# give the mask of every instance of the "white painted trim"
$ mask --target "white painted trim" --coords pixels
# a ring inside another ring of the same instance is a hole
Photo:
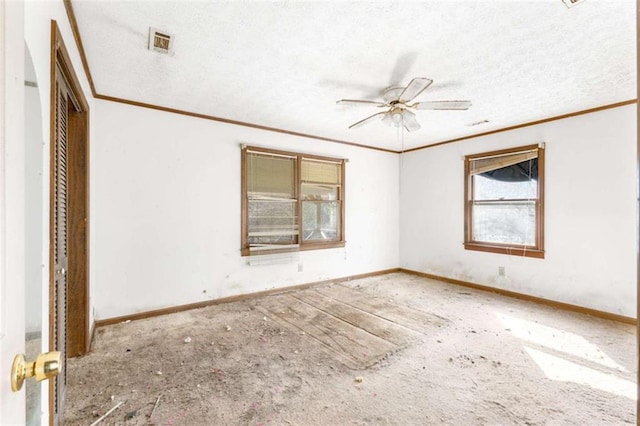
[[[0,342],[6,334],[6,301],[5,248],[5,183],[6,181],[5,176],[4,156],[5,148],[5,91],[5,35],[6,28],[5,21],[5,2],[0,2],[0,42],[0,139]]]

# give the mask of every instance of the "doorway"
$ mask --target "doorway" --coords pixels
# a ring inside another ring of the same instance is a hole
[[[88,353],[90,344],[89,303],[89,255],[88,251],[89,225],[89,108],[74,70],[56,21],[52,21],[51,36],[51,112],[50,193],[50,247],[49,282],[50,288],[49,313],[49,349],[62,352],[63,365],[61,373],[50,388],[50,418],[53,424],[59,424],[62,416],[66,385],[66,358]]]

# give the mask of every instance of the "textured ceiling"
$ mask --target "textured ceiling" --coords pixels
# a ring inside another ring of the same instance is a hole
[[[403,135],[406,149],[636,98],[635,2],[631,0],[587,0],[570,9],[560,0],[511,1],[329,2],[303,1],[216,2],[100,1],[72,0],[91,75],[98,94],[287,130],[396,150],[404,148],[396,130],[379,121],[349,131],[348,125],[379,111],[376,107],[335,105],[342,98],[379,100],[383,89],[391,85],[405,85],[414,77],[427,77],[435,81],[417,100],[469,99],[473,105],[468,111],[416,111],[422,129]],[[161,54],[147,49],[149,26],[175,34],[173,55]],[[488,123],[470,126],[486,119]]]

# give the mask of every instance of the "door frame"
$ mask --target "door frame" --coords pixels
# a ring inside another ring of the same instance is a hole
[[[91,342],[89,283],[89,123],[89,106],[83,92],[56,21],[51,20],[50,103],[50,176],[49,201],[50,205],[49,250],[49,350],[58,350],[53,339],[55,323],[52,318],[55,310],[54,290],[55,272],[53,251],[55,210],[54,206],[55,184],[56,134],[55,130],[56,110],[55,102],[56,96],[55,91],[58,78],[57,68],[61,70],[64,82],[77,102],[76,108],[80,111],[70,113],[68,119],[68,207],[68,264],[66,297],[67,309],[67,345],[65,351],[67,357],[82,355],[89,351]],[[55,421],[54,386],[49,386],[49,413],[50,425]]]

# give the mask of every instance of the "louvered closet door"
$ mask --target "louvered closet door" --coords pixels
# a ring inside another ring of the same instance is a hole
[[[53,310],[52,327],[54,347],[53,349],[62,352],[62,371],[54,381],[54,424],[59,424],[62,418],[63,405],[66,386],[66,356],[67,280],[68,260],[67,256],[68,248],[68,195],[67,188],[68,176],[67,172],[68,168],[67,160],[68,156],[67,142],[68,136],[68,109],[72,104],[69,100],[69,92],[58,69],[58,81],[56,89],[55,134],[56,138],[53,155],[55,156],[53,175],[53,216],[52,220],[54,276],[53,295]]]

